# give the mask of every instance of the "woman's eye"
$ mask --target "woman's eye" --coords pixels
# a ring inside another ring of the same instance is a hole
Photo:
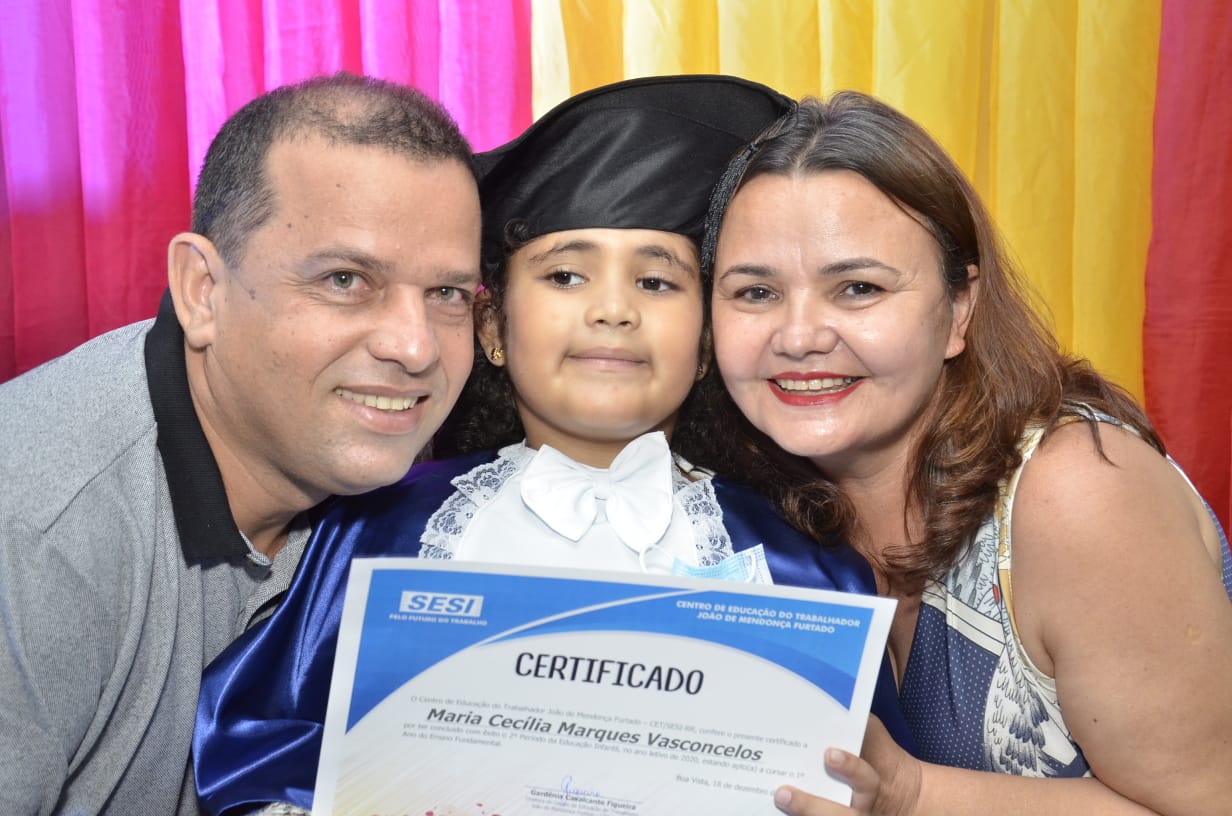
[[[753,302],[766,302],[774,298],[774,292],[767,287],[761,286],[752,286],[741,291],[737,294],[737,298]]]
[[[844,294],[850,295],[856,297],[866,297],[882,291],[881,287],[871,283],[865,282],[849,282],[843,288]]]

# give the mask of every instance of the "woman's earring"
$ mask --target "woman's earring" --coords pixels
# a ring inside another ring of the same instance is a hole
[[[494,362],[500,362],[504,357],[504,351],[502,347],[497,346],[492,348],[490,352],[490,359]]]
[[[697,373],[696,380],[700,381],[705,375],[707,371],[707,366],[703,363],[699,363],[697,369]]]

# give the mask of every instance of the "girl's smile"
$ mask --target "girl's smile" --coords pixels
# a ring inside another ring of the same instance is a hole
[[[602,370],[617,372],[627,372],[648,362],[643,354],[616,347],[600,347],[586,349],[569,354],[569,359],[579,363],[590,365]]]

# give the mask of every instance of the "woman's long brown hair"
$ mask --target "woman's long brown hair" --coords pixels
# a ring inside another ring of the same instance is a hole
[[[729,174],[713,200],[706,245],[711,247],[728,203],[748,181],[761,175],[798,176],[842,169],[858,173],[927,227],[939,246],[940,270],[951,297],[968,284],[967,266],[979,266],[979,291],[967,330],[965,350],[945,364],[907,475],[906,507],[920,518],[918,538],[881,554],[879,567],[896,586],[917,586],[948,571],[959,561],[975,532],[993,510],[1000,482],[1020,464],[1019,443],[1027,427],[1051,428],[1066,414],[1090,420],[1092,411],[1124,421],[1162,453],[1164,447],[1131,395],[1096,373],[1087,361],[1064,354],[1041,314],[1031,306],[1026,285],[1005,254],[990,216],[957,165],[919,125],[884,103],[858,92],[840,92],[825,102],[807,100]],[[823,541],[835,536],[852,538],[860,523],[843,493],[805,460],[787,454],[744,419],[717,379],[707,379],[708,420],[725,444],[711,454],[720,470],[736,475],[772,497],[792,523]],[[1099,445],[1098,424],[1087,423]]]

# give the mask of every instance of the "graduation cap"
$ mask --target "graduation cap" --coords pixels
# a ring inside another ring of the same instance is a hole
[[[512,142],[476,156],[484,223],[484,256],[493,260],[503,255],[506,224],[516,219],[527,222],[530,239],[558,231],[587,228],[650,229],[684,234],[700,242],[709,196],[727,165],[762,131],[796,106],[793,100],[763,85],[735,77],[716,75],[682,75],[634,79],[608,85],[571,97],[543,116]]]

